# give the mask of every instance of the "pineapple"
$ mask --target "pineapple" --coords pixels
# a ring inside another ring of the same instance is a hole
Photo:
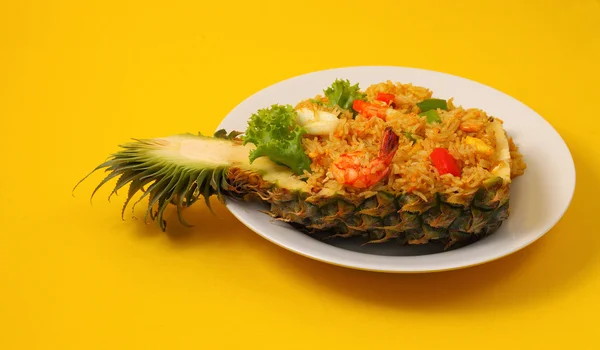
[[[310,171],[311,161],[302,146],[304,134],[322,137],[333,134],[340,123],[339,118],[353,119],[359,114],[387,120],[389,111],[403,115],[392,106],[371,103],[365,93],[347,80],[337,80],[324,91],[326,97],[302,102],[295,109],[290,105],[276,105],[260,110],[250,118],[245,132],[219,130],[212,136],[186,134],[129,142],[93,171],[103,169],[109,173],[92,194],[112,179],[117,179],[111,195],[129,184],[129,189],[122,213],[135,195],[143,191],[137,203],[148,198],[145,219],[156,220],[162,231],[166,230],[165,209],[170,205],[176,205],[179,221],[188,227],[181,212],[202,197],[210,209],[210,196],[216,196],[222,203],[227,197],[262,201],[268,208],[265,212],[274,218],[288,223],[308,234],[320,232],[330,233],[330,237],[363,236],[367,243],[379,243],[394,240],[402,244],[422,244],[437,242],[448,248],[463,245],[495,232],[508,216],[511,178],[522,174],[524,165],[516,148],[508,139],[500,121],[493,118],[472,119],[480,112],[471,113],[466,134],[482,127],[484,119],[495,136],[494,149],[479,139],[469,136],[464,141],[478,152],[489,155],[494,152],[497,165],[479,188],[449,193],[438,193],[427,199],[409,191],[373,190],[371,181],[356,181],[352,186],[367,189],[361,192],[350,192],[328,188],[314,189],[299,176]],[[439,131],[442,119],[438,113],[454,105],[439,99],[429,99],[423,88],[405,86],[400,90],[411,89],[419,95],[416,110]],[[436,148],[431,153],[431,159],[438,171],[459,176],[457,165],[446,149]],[[391,162],[389,155],[397,149],[398,135],[386,128],[379,157],[374,162]],[[337,174],[336,181],[355,181],[356,177]],[[382,88],[382,84],[369,86],[371,92]],[[374,181],[383,180],[387,173],[377,170],[381,176]],[[452,122],[454,117],[444,117]],[[367,171],[365,176],[376,173]]]
[[[394,239],[403,244],[423,244],[436,241],[448,248],[458,243],[466,244],[496,231],[509,214],[510,156],[508,142],[500,124],[496,122],[498,130],[497,134],[498,154],[505,159],[494,171],[497,176],[487,179],[476,193],[467,197],[438,195],[428,202],[413,194],[397,194],[381,191],[367,198],[359,196],[349,197],[332,191],[313,193],[307,183],[298,179],[290,168],[280,165],[266,157],[248,160],[254,146],[242,142],[237,132],[218,131],[212,136],[185,134],[161,138],[138,140],[122,145],[122,149],[92,171],[103,169],[109,173],[95,189],[92,195],[110,180],[117,179],[112,194],[129,184],[128,192],[122,214],[131,200],[139,191],[144,192],[136,203],[146,198],[149,202],[145,219],[156,220],[162,231],[166,230],[165,209],[170,205],[176,206],[179,219],[182,224],[188,226],[182,215],[182,209],[190,206],[202,197],[210,209],[209,198],[214,195],[222,202],[228,197],[249,200],[260,200],[270,208],[265,211],[275,219],[285,221],[307,233],[328,231],[333,236],[349,237],[359,235],[372,244]]]

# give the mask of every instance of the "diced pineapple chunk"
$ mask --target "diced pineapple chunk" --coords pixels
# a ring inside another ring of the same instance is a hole
[[[297,123],[307,129],[307,134],[314,135],[328,135],[335,130],[340,121],[336,115],[326,111],[316,110],[317,111],[307,108],[302,108],[297,111]]]
[[[478,152],[483,154],[490,155],[493,153],[493,149],[482,140],[480,139],[469,136],[465,136],[465,143],[475,146]]]

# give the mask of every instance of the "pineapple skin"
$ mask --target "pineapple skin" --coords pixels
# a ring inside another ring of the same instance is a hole
[[[425,202],[417,196],[409,194],[394,195],[388,192],[379,192],[370,198],[353,200],[339,196],[334,196],[327,198],[315,198],[302,193],[296,193],[291,196],[269,196],[265,198],[271,209],[265,212],[274,218],[289,223],[308,234],[312,234],[324,231],[331,233],[331,237],[347,237],[362,236],[366,243],[381,243],[395,239],[398,243],[411,245],[432,243],[443,244],[446,249],[458,243],[466,244],[474,242],[497,231],[503,222],[509,215],[508,185],[499,176],[488,180],[467,203],[461,204],[445,202],[440,194],[431,202]]]

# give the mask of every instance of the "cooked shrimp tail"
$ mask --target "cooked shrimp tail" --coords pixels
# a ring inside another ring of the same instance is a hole
[[[378,157],[385,160],[389,164],[393,158],[397,149],[398,149],[399,136],[393,131],[391,127],[387,127],[384,131],[382,142],[380,148]]]

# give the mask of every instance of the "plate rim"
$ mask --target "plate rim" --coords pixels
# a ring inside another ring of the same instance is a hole
[[[221,120],[216,129],[221,129],[228,118],[250,101],[269,90],[292,81],[314,75],[325,74],[329,72],[341,72],[362,69],[376,69],[407,70],[419,73],[434,74],[464,81],[470,84],[474,84],[481,88],[490,89],[506,98],[511,99],[530,111],[549,127],[561,141],[560,145],[567,152],[569,163],[569,170],[572,176],[572,186],[561,212],[551,223],[547,225],[548,229],[543,230],[534,237],[523,243],[511,249],[503,250],[498,254],[483,258],[475,262],[463,264],[455,264],[447,267],[434,269],[412,268],[380,268],[367,266],[360,264],[341,263],[337,261],[324,258],[318,255],[309,253],[297,247],[284,244],[273,237],[263,232],[252,224],[247,222],[234,207],[233,203],[238,203],[238,201],[226,200],[224,205],[232,215],[245,226],[264,239],[284,249],[304,257],[327,264],[363,271],[390,273],[430,273],[457,270],[481,265],[502,259],[532,245],[544,236],[562,220],[572,203],[577,185],[577,171],[571,150],[562,136],[554,126],[539,113],[525,103],[501,90],[472,79],[441,71],[416,67],[388,65],[355,65],[317,70],[291,76],[263,87],[248,96],[231,109]],[[372,254],[354,251],[334,246],[329,247],[343,250],[352,255],[381,256]],[[411,259],[410,255],[402,258]]]

